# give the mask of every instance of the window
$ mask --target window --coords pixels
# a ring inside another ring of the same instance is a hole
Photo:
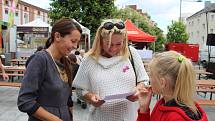
[[[18,11],[16,11],[15,16],[18,16],[19,15]]]
[[[200,19],[197,19],[199,25],[200,22]]]
[[[204,41],[204,36],[202,36],[202,40],[204,44],[205,39]]]
[[[17,4],[16,8],[19,9],[19,4]]]
[[[191,37],[193,37],[193,32],[191,32]]]
[[[24,22],[26,23],[30,22],[28,20],[28,14],[26,13],[24,13]]]
[[[194,21],[192,21],[192,26],[194,26]]]
[[[26,7],[24,7],[24,8],[26,12],[28,8]]]
[[[7,0],[5,2],[6,7],[7,6],[9,6],[9,1]]]
[[[199,36],[199,31],[197,31],[197,36]]]
[[[213,33],[213,29],[210,29],[210,32]]]
[[[5,14],[8,14],[8,9],[5,9]]]
[[[203,28],[205,29],[205,24],[203,24]]]
[[[214,19],[214,15],[211,15],[211,19],[213,20]]]
[[[38,15],[40,15],[40,11],[38,11]]]

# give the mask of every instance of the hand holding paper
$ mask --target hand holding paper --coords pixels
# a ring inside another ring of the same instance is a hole
[[[129,93],[124,93],[112,95],[111,95],[106,96],[102,99],[106,101],[108,100],[121,99],[126,99],[127,97],[132,95],[136,93],[134,92],[127,92]]]

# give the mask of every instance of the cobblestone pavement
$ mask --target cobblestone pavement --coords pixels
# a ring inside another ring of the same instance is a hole
[[[0,87],[0,121],[27,121],[28,116],[24,113],[21,113],[17,108],[16,104],[19,88],[9,87]],[[87,113],[88,109],[82,109],[76,102],[74,105],[74,121],[87,121]],[[215,113],[215,107],[212,107],[206,106],[202,108],[206,109],[205,110],[209,119],[209,121],[215,121],[215,116],[213,116]],[[155,103],[155,99],[153,99],[151,104],[151,108]],[[206,96],[208,99],[209,94]],[[215,95],[213,95],[213,98],[215,98]],[[202,93],[201,95],[203,95]]]

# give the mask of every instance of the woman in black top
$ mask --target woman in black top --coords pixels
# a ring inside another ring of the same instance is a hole
[[[71,85],[72,77],[68,59],[66,58],[72,50],[76,48],[80,40],[82,30],[78,24],[67,18],[63,18],[55,23],[52,29],[51,38],[47,41],[45,50],[35,53],[34,57],[31,58],[27,67],[22,83],[18,98],[18,107],[20,111],[25,112],[29,115],[29,121],[72,121],[72,115],[69,110],[70,105],[71,89]]]

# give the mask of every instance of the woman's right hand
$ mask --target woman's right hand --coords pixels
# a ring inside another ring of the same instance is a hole
[[[146,111],[150,108],[149,107],[151,100],[152,95],[152,91],[151,87],[143,85],[138,85],[137,88],[138,96],[140,107],[140,112],[148,112]]]
[[[104,103],[106,102],[103,100],[101,100],[101,98],[95,94],[93,93],[86,93],[88,94],[84,95],[85,99],[91,104],[95,107],[99,107]]]

